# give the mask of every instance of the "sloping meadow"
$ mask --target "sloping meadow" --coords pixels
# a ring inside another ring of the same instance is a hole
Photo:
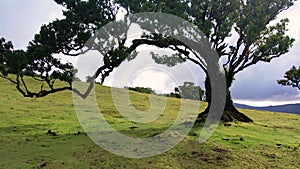
[[[300,115],[295,115],[248,110],[240,110],[253,119],[255,123],[245,123],[235,122],[228,124],[220,123],[218,128],[207,142],[199,144],[198,140],[201,130],[201,126],[196,127],[177,145],[170,150],[160,155],[148,158],[136,159],[127,158],[111,154],[97,145],[86,135],[77,118],[72,98],[72,93],[68,91],[54,94],[43,98],[23,98],[8,81],[0,79],[0,158],[0,168],[36,168],[40,167],[51,168],[300,168]],[[170,127],[178,115],[180,107],[180,100],[173,98],[167,98],[165,110],[158,119],[150,123],[136,123],[122,117],[116,108],[111,96],[111,89],[107,87],[96,85],[97,102],[108,123],[115,129],[121,133],[129,136],[146,138],[162,133]],[[145,111],[150,108],[149,95],[130,91],[130,98],[132,106],[139,110]],[[205,109],[206,103],[191,101],[191,105],[200,104],[199,113]]]

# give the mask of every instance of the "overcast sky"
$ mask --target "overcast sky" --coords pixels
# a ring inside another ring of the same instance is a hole
[[[278,85],[276,81],[284,76],[284,73],[294,65],[300,66],[300,24],[299,20],[300,14],[300,2],[296,2],[294,6],[280,15],[279,18],[284,18],[286,17],[290,19],[288,34],[296,39],[293,47],[288,54],[285,55],[278,59],[273,60],[271,63],[260,63],[245,70],[237,75],[234,83],[231,89],[233,98],[236,102],[259,106],[270,105],[275,105],[289,103],[300,103],[300,92],[295,89]],[[13,42],[15,49],[25,49],[29,41],[33,39],[34,34],[38,32],[42,24],[46,24],[56,18],[62,18],[62,8],[54,2],[50,0],[0,0],[0,37],[4,37]],[[137,86],[138,85],[148,84],[160,91],[164,90],[169,91],[178,83],[183,83],[181,82],[174,82],[168,73],[159,72],[159,70],[144,70],[135,75],[133,80]],[[167,79],[161,85],[157,83],[160,79]],[[157,79],[148,80],[150,79],[148,78],[152,73]],[[106,84],[112,84],[113,82],[112,78],[107,80]],[[184,72],[175,79],[180,79],[180,77],[184,77]],[[200,77],[198,80],[203,81]],[[194,71],[196,68],[192,68]]]

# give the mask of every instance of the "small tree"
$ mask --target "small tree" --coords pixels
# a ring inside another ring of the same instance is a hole
[[[300,65],[298,68],[295,66],[292,67],[292,68],[285,73],[284,79],[276,81],[278,82],[278,84],[285,86],[289,86],[297,88],[299,91],[300,89]]]
[[[202,101],[202,99],[204,95],[204,91],[202,90],[200,86],[195,86],[193,82],[184,82],[184,85],[183,86],[179,86],[179,89],[181,93],[183,99],[184,98],[194,100],[198,100]]]

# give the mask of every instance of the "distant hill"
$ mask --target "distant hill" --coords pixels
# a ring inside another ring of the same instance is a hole
[[[295,114],[300,114],[300,104],[290,104],[275,106],[259,107],[250,106],[242,104],[234,103],[234,104],[237,108],[248,109],[259,110],[275,112],[279,112]]]

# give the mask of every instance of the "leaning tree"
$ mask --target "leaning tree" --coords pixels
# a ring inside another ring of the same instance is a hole
[[[88,1],[74,0],[56,0],[54,1],[65,8],[63,12],[65,19],[57,20],[41,26],[39,33],[35,35],[33,40],[29,42],[26,52],[22,50],[18,51],[13,50],[13,46],[11,42],[6,42],[4,38],[1,41],[0,76],[14,83],[19,92],[25,97],[43,97],[50,94],[66,90],[72,90],[72,82],[76,73],[76,70],[71,63],[62,63],[59,59],[54,56],[57,54],[63,54],[69,56],[77,56],[85,52],[84,45],[89,38],[93,35],[96,30],[108,23],[115,20],[117,12],[119,7],[111,2],[110,0],[92,0]],[[35,81],[34,85],[28,83],[28,78]],[[106,70],[110,65],[106,64],[102,71]],[[41,84],[39,89],[34,88],[37,84]]]

